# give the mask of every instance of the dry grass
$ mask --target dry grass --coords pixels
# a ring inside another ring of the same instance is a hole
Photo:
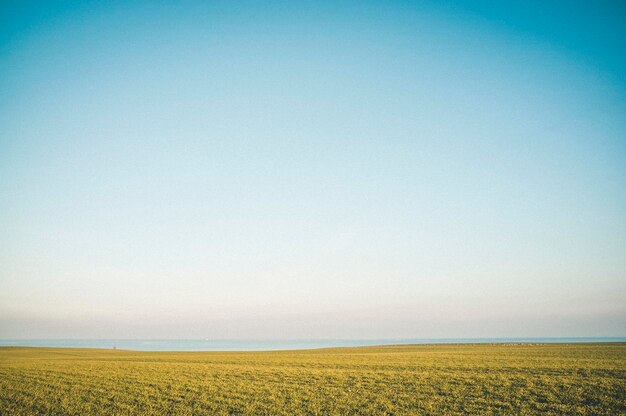
[[[332,349],[274,352],[148,352],[83,349],[0,347],[0,415],[151,414],[155,415],[238,414],[272,415],[425,414],[575,414],[626,415],[626,343],[603,344],[483,345],[423,345]]]

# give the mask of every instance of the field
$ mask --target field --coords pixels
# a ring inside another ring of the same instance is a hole
[[[626,344],[523,344],[423,345],[328,349],[274,352],[144,352],[115,350],[5,347],[0,349],[0,415],[49,415],[101,414],[114,415],[149,414],[153,415],[240,414],[270,415],[425,414],[588,414],[613,415],[626,414]]]

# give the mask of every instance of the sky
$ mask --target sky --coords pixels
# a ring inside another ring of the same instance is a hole
[[[626,336],[626,5],[617,1],[422,1],[235,2],[5,1],[0,6],[0,338],[364,339],[370,338]]]

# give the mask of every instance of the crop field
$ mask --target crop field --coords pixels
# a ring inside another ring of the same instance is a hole
[[[0,347],[0,415],[75,415],[82,414],[131,415],[137,414],[160,415],[242,415],[309,415],[498,414],[586,414],[615,415],[626,414],[626,343],[608,343],[604,344],[498,344],[422,345],[327,349],[271,352],[149,352],[90,349]]]

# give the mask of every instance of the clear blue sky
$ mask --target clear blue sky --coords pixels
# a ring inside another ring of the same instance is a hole
[[[0,338],[340,338],[546,336],[626,336],[626,6],[619,1],[419,2],[44,2],[4,1],[0,7]]]

